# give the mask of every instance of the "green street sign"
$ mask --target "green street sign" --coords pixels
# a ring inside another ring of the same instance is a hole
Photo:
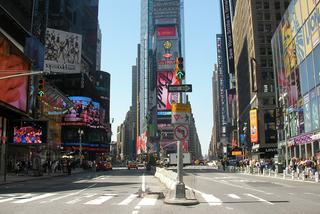
[[[181,80],[182,79],[186,78],[185,77],[185,71],[181,70],[178,70],[176,73],[176,77]]]

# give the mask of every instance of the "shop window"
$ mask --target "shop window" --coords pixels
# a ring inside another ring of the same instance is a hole
[[[299,145],[296,145],[295,147],[296,153],[296,157],[300,157],[300,152]]]
[[[314,153],[316,153],[320,152],[319,147],[319,143],[320,142],[316,141],[313,143],[313,147]]]
[[[312,147],[311,143],[307,143],[309,144],[306,144],[307,150],[306,149],[307,154],[307,158],[311,158],[312,156]]]

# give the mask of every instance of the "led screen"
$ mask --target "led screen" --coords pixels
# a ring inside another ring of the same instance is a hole
[[[13,138],[12,143],[15,144],[37,144],[46,143],[47,133],[47,122],[43,121],[17,121],[19,122],[14,122],[13,127]]]
[[[94,128],[100,126],[100,105],[98,102],[94,102],[91,98],[86,97],[74,96],[70,96],[72,97],[68,97],[74,104],[73,108],[70,108],[68,112],[64,115],[63,120],[63,125],[86,125]]]

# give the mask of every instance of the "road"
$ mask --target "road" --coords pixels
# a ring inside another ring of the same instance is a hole
[[[185,169],[184,181],[188,187],[193,188],[200,203],[192,206],[181,206],[164,204],[163,193],[167,193],[165,187],[152,175],[147,173],[144,169],[134,170],[128,170],[124,168],[116,168],[112,171],[95,173],[91,172],[81,173],[68,176],[10,184],[0,186],[0,214],[35,214],[39,213],[54,214],[75,213],[79,214],[112,213],[120,214],[124,213],[135,214],[163,213],[168,214],[185,213],[227,213],[240,214],[257,213],[262,214],[266,213],[315,214],[320,214],[320,184],[296,182],[286,180],[231,173],[223,173],[213,169],[205,169],[193,168]]]

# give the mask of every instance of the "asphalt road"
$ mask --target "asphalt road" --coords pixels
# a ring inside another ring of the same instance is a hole
[[[185,169],[184,181],[188,187],[193,188],[200,203],[198,205],[188,206],[169,205],[164,203],[162,192],[166,194],[166,189],[154,176],[147,173],[144,169],[134,170],[128,170],[124,168],[117,168],[112,171],[93,173],[84,173],[49,179],[37,180],[0,186],[0,214],[35,214],[39,213],[54,214],[75,213],[79,214],[112,213],[146,214],[155,213],[173,214],[180,213],[223,213],[242,214],[257,213],[261,214],[268,213],[276,214],[280,213],[301,214],[320,214],[320,184],[304,183],[272,178],[265,178],[247,175],[230,173],[222,173],[212,169],[202,169],[194,168]]]

